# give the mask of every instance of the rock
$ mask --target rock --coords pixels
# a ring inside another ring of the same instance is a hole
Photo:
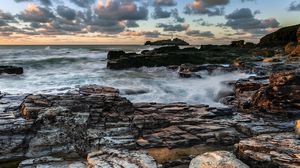
[[[240,141],[237,145],[236,152],[239,158],[250,166],[260,168],[265,168],[282,167],[293,168],[300,167],[299,155],[300,151],[300,139],[298,139],[294,133],[275,133],[273,134],[268,134],[260,135],[255,137]]]
[[[245,41],[244,40],[241,40],[237,41],[232,41],[231,44],[232,47],[243,47],[245,43]]]
[[[293,42],[288,43],[285,47],[285,52],[286,54],[290,54],[294,51],[297,46],[297,43]]]
[[[23,68],[19,67],[11,66],[0,66],[0,75],[4,73],[11,74],[15,74],[20,75],[18,74],[23,74]]]
[[[241,161],[237,159],[235,155],[229,152],[225,151],[215,151],[217,152],[212,152],[206,153],[202,155],[198,156],[192,160],[189,166],[189,168],[249,168],[249,166],[248,166]]]
[[[124,51],[109,51],[107,55],[107,59],[117,59],[121,57],[121,56],[126,54],[125,53]]]
[[[88,154],[87,160],[88,162],[88,166],[91,168],[110,168],[121,167],[140,168],[157,168],[158,166],[154,159],[150,156],[145,153],[147,152],[137,151],[132,152],[109,149],[102,149],[102,150]]]
[[[248,53],[250,49],[244,48],[235,48],[228,46],[217,47],[217,49],[212,49],[206,50],[193,48],[181,49],[177,46],[170,46],[166,47],[163,47],[155,49],[154,50],[140,53],[132,53],[118,54],[118,56],[112,57],[110,52],[109,55],[107,65],[108,68],[118,70],[130,68],[137,68],[145,66],[148,67],[173,66],[175,65],[188,64],[200,65],[205,64],[231,64],[235,60],[240,57],[252,57],[251,53]]]
[[[300,139],[300,120],[296,120],[295,123],[295,132]]]
[[[296,58],[300,57],[300,26],[297,32],[297,34],[298,42],[296,43],[297,45],[293,51],[291,52],[290,57],[293,57],[291,58],[296,57],[298,57]]]
[[[183,40],[176,38],[175,39],[163,40],[153,42],[149,41],[146,42],[145,45],[177,45],[184,46],[189,45],[188,43]]]
[[[266,58],[262,61],[266,63],[275,62],[280,62],[280,60],[276,58]]]
[[[79,161],[81,160],[75,161],[71,161],[69,160],[67,161],[61,158],[57,158],[49,156],[44,157],[25,160],[20,163],[18,167],[19,168],[27,168],[40,167],[59,168],[85,168],[87,167],[87,163],[84,161]]]
[[[266,47],[283,46],[283,47],[287,44],[291,42],[297,42],[297,31],[300,25],[295,25],[293,26],[285,27],[280,29],[273,33],[267,35],[263,37],[260,41],[258,45],[262,47]]]

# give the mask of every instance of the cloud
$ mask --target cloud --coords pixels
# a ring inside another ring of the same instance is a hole
[[[230,14],[225,16],[227,19],[231,19],[235,20],[240,19],[247,19],[251,18],[250,19],[254,17],[254,15],[253,15],[251,10],[248,8],[243,8],[236,10]]]
[[[50,0],[15,0],[15,2],[31,2],[35,1],[39,2],[43,5],[47,6],[51,6],[52,5],[52,1]]]
[[[186,34],[186,35],[194,37],[203,37],[210,38],[214,38],[215,35],[210,31],[207,31],[201,32],[198,30],[189,30],[191,31],[187,31]]]
[[[24,21],[25,22],[38,22],[45,23],[50,21],[50,20],[55,18],[54,14],[48,9],[46,8],[40,7],[34,4],[28,4],[25,10],[18,15],[18,17],[19,19]]]
[[[300,2],[294,1],[290,4],[290,5],[288,10],[291,11],[300,11]]]
[[[158,7],[163,6],[170,7],[171,6],[175,6],[178,4],[174,1],[176,0],[154,0],[153,5],[156,6],[160,6]]]
[[[240,0],[243,2],[252,2],[257,0]]]
[[[188,24],[178,24],[174,25],[168,24],[160,23],[156,26],[159,28],[163,28],[163,31],[168,31],[181,32],[186,30],[190,27],[189,26]]]
[[[171,12],[165,11],[163,11],[161,7],[155,7],[154,12],[152,15],[152,18],[157,19],[170,18],[171,16]]]
[[[126,27],[131,28],[135,28],[140,26],[135,22],[137,21],[128,20],[127,22],[126,20],[126,25],[125,23]]]
[[[95,11],[98,16],[105,19],[116,20],[146,20],[148,15],[148,10],[145,6],[141,6],[139,7],[135,4],[134,0],[107,0],[105,6],[102,1],[103,0],[98,0],[96,11]]]
[[[171,12],[172,17],[174,18],[176,22],[180,22],[181,23],[185,22],[185,18],[179,16],[179,13],[177,9],[173,9]]]
[[[91,5],[95,3],[96,0],[70,0],[70,1],[80,7],[87,8],[91,7]]]
[[[224,6],[228,4],[229,2],[229,0],[193,0],[193,2],[189,4],[185,7],[185,13],[188,14],[195,14],[212,16],[216,16],[223,15],[224,13]]]
[[[65,19],[70,20],[74,20],[76,17],[76,11],[66,6],[64,6],[60,5],[59,7],[58,5],[56,10],[58,15]]]
[[[230,27],[233,29],[241,29],[245,30],[252,29],[261,29],[272,28],[276,28],[281,24],[274,18],[264,19],[262,20],[254,18],[254,15],[249,8],[241,8],[243,9],[238,9],[228,15],[226,15],[226,19],[228,19],[228,20],[225,25]]]
[[[226,26],[231,28],[235,30],[239,30],[245,32],[251,33],[253,37],[256,37],[264,35],[269,33],[279,28],[280,23],[274,18],[263,19],[259,19],[255,18],[255,11],[254,13],[248,8],[241,8],[243,9],[238,9],[227,15],[224,17],[228,20],[225,24],[221,24],[218,26],[225,28]]]
[[[127,31],[122,33],[122,35],[129,36],[142,36],[150,38],[157,38],[162,34],[156,30],[154,31]]]
[[[10,20],[15,20],[15,19],[13,15],[9,13],[5,13],[4,11],[0,10],[0,18],[1,20],[5,20],[10,21],[8,20],[12,21]]]

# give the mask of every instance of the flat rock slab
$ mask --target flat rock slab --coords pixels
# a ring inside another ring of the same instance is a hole
[[[282,133],[278,134],[266,134],[240,141],[237,145],[237,153],[240,158],[246,163],[255,168],[271,168],[276,167],[293,168],[300,167],[300,139],[293,133]]]

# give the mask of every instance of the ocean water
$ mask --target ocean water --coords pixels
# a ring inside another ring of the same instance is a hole
[[[175,71],[169,70],[163,67],[145,68],[147,67],[118,71],[106,69],[106,58],[108,50],[121,50],[139,52],[145,49],[150,49],[146,46],[0,46],[0,65],[12,65],[24,67],[24,75],[0,75],[0,91],[12,94],[35,93],[56,93],[65,92],[83,85],[90,84],[95,84],[114,87],[120,90],[122,96],[126,97],[133,102],[158,102],[162,103],[181,102],[186,102],[192,104],[206,104],[219,107],[223,105],[215,100],[219,92],[230,89],[225,86],[222,82],[249,77],[249,74],[245,74],[237,72],[228,73],[220,72],[215,72],[209,75],[206,71],[199,72],[203,78],[181,79]]]

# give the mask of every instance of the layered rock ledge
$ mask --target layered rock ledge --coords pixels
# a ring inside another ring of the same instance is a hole
[[[0,113],[0,162],[9,161],[40,158],[38,161],[28,160],[21,163],[20,168],[32,164],[43,164],[47,163],[66,166],[72,164],[81,166],[88,165],[94,166],[101,164],[117,165],[124,162],[134,164],[138,167],[143,167],[144,161],[140,162],[135,161],[135,157],[139,160],[151,160],[151,156],[134,153],[154,149],[165,148],[172,149],[190,147],[197,145],[216,146],[232,146],[244,139],[263,134],[293,131],[294,121],[290,119],[275,116],[265,117],[239,112],[231,108],[211,108],[205,105],[190,105],[183,103],[164,104],[154,103],[143,103],[133,104],[125,98],[118,96],[118,90],[113,88],[90,85],[63,94],[53,95],[29,95],[24,99],[20,96],[4,95],[0,100],[8,103],[0,106],[4,109]],[[109,161],[106,156],[107,148],[111,149],[116,157],[116,164]],[[184,164],[180,161],[169,163],[161,163],[167,167],[173,167]],[[88,160],[84,159],[88,156]]]

